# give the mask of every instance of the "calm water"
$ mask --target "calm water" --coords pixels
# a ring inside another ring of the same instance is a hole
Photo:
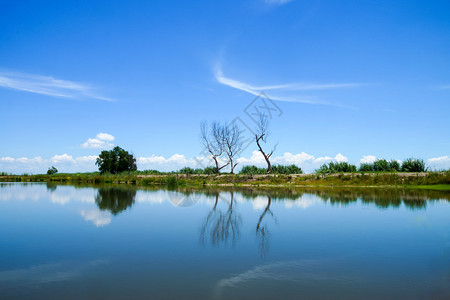
[[[450,299],[450,194],[441,192],[411,192],[395,190],[254,190],[248,189],[210,190],[141,190],[128,186],[105,186],[101,187],[36,184],[0,183],[0,299]]]

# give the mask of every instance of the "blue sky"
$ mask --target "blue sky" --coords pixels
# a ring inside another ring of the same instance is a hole
[[[0,171],[41,173],[54,164],[62,171],[95,171],[94,159],[102,149],[117,145],[131,151],[140,159],[138,168],[169,170],[185,165],[195,166],[195,158],[203,153],[199,138],[199,122],[216,120],[226,122],[238,118],[251,128],[253,123],[244,110],[262,90],[283,112],[272,119],[268,149],[278,142],[274,158],[278,163],[296,163],[309,172],[330,159],[345,160],[357,164],[379,158],[402,160],[411,156],[422,158],[433,168],[450,168],[450,144],[448,140],[450,99],[450,5],[449,1],[282,1],[246,0],[234,1],[0,1],[0,116],[2,123],[0,134]],[[264,164],[251,144],[242,155],[241,164]]]

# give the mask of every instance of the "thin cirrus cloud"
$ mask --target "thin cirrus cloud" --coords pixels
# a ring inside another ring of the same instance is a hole
[[[323,101],[313,96],[308,96],[308,97],[296,95],[286,96],[281,94],[283,94],[301,91],[313,91],[348,88],[354,88],[362,86],[362,84],[356,83],[327,83],[323,84],[313,83],[292,83],[273,85],[265,85],[259,86],[250,84],[234,79],[225,76],[219,63],[215,68],[214,73],[215,79],[222,84],[257,96],[261,96],[271,100],[302,103],[320,105],[326,105],[342,107],[353,109],[356,109],[354,107]]]
[[[109,134],[105,133],[98,133],[95,138],[89,138],[86,142],[81,145],[82,148],[96,149],[100,149],[111,148],[115,145],[112,142],[114,141],[115,137]]]
[[[283,5],[293,1],[294,0],[264,0],[265,3],[271,5]]]
[[[16,72],[0,72],[0,87],[21,91],[49,96],[52,97],[63,98],[80,99],[87,98],[108,101],[115,101],[114,99],[98,94],[95,88],[89,85],[66,80],[57,79],[53,77],[36,74],[31,74]]]

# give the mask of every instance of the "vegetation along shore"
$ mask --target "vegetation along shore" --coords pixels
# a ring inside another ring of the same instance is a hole
[[[0,176],[0,181],[13,182],[48,182],[71,183],[103,183],[132,184],[144,186],[150,185],[175,187],[182,186],[240,186],[263,187],[269,186],[304,187],[327,187],[402,187],[450,190],[450,171],[441,172],[399,173],[374,172],[370,173],[364,172],[320,174],[236,174],[197,174],[175,173],[165,173],[146,171],[135,171],[116,174],[102,174],[98,172],[86,173],[65,173],[49,175],[45,174],[35,175],[9,175],[5,174]]]

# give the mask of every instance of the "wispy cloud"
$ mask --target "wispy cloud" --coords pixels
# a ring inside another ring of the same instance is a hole
[[[293,1],[294,0],[264,0],[265,3],[271,5],[283,5]]]
[[[96,91],[94,87],[84,84],[66,80],[57,79],[53,77],[35,74],[30,74],[15,72],[4,72],[0,71],[0,87],[22,91],[54,97],[79,99],[82,98],[88,98],[109,101],[115,101],[114,99],[100,95]]]
[[[115,145],[112,142],[114,141],[115,137],[109,134],[105,133],[98,133],[95,138],[89,138],[86,142],[81,145],[82,148],[99,149],[111,148]]]
[[[215,78],[220,83],[233,88],[249,93],[253,95],[265,97],[272,100],[290,102],[295,102],[320,105],[327,105],[343,107],[354,109],[354,107],[346,106],[339,104],[322,101],[313,96],[298,96],[300,95],[286,96],[280,94],[295,91],[312,91],[347,88],[353,88],[362,86],[362,84],[354,83],[326,83],[322,84],[318,83],[292,83],[273,85],[253,85],[234,79],[225,76],[219,63],[217,64],[214,71]],[[264,95],[260,93],[264,91]]]

